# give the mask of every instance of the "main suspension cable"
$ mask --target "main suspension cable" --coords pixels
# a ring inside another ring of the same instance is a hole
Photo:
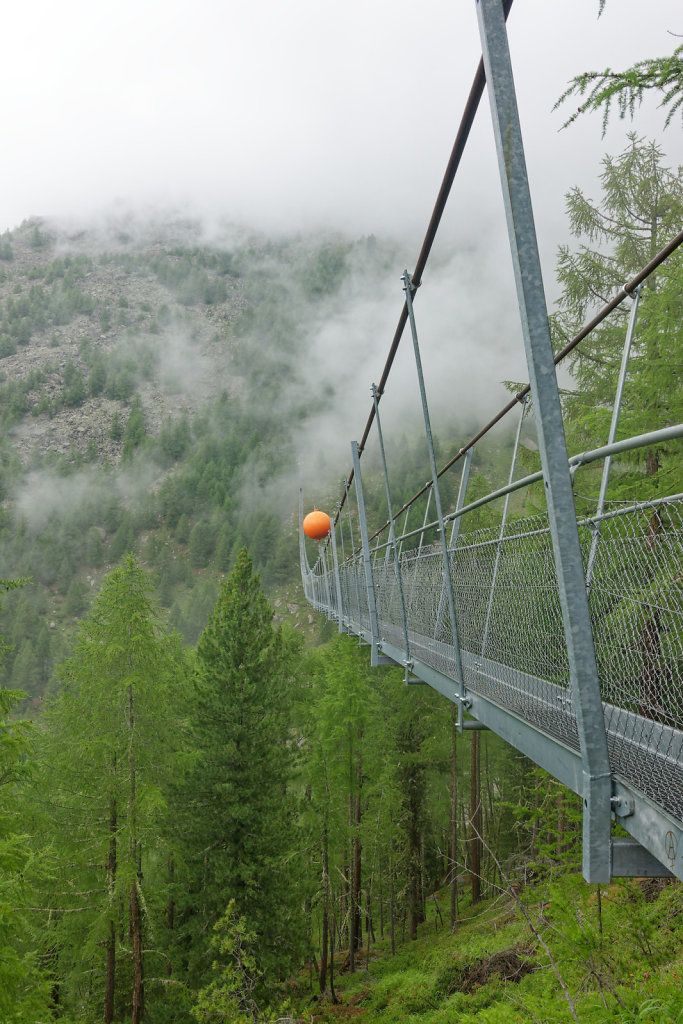
[[[443,179],[411,280],[414,290],[419,287],[445,208],[485,86],[485,71],[482,57],[478,65]],[[408,306],[404,303],[377,390],[378,400],[382,397],[401,339],[408,317]],[[362,456],[375,416],[374,401],[358,448],[358,455]],[[348,492],[348,486],[342,496],[334,521],[337,522]],[[504,0],[503,11],[506,21],[512,6],[513,0]],[[354,472],[353,467],[347,479],[349,487],[353,479]]]

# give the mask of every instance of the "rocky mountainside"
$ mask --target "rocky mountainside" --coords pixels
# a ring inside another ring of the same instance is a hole
[[[10,646],[0,664],[0,683],[39,696],[54,684],[54,673],[104,576],[129,552],[155,573],[157,597],[186,642],[194,644],[213,607],[222,575],[229,571],[240,548],[247,547],[276,608],[276,614],[311,635],[320,627],[300,599],[298,576],[297,440],[320,412],[327,412],[346,356],[337,348],[333,365],[319,330],[348,306],[342,286],[371,289],[386,269],[386,252],[372,238],[356,242],[321,236],[266,239],[230,229],[208,242],[199,225],[181,220],[144,223],[125,221],[78,231],[36,219],[0,237],[0,579],[20,578],[29,582],[0,602],[0,635]]]
[[[4,385],[3,420],[24,466],[49,452],[66,455],[71,451],[117,462],[121,455],[123,435],[118,428],[133,394],[139,395],[148,431],[157,434],[163,422],[184,410],[193,413],[223,390],[233,393],[240,389],[240,379],[230,368],[234,343],[230,329],[247,305],[243,280],[233,271],[226,253],[209,257],[191,244],[196,231],[189,223],[158,230],[147,238],[133,238],[122,233],[106,238],[94,232],[63,233],[43,222],[29,222],[2,240],[0,271],[0,379]],[[25,391],[23,403],[16,396],[16,386]]]

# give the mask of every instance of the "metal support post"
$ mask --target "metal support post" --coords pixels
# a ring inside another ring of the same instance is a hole
[[[617,429],[635,325],[642,288],[642,283],[635,290],[622,356],[608,440],[608,446],[615,442]],[[611,456],[607,456],[604,462],[597,508],[586,572],[586,587],[589,594],[592,584],[594,567],[600,538],[601,524],[600,518],[603,514],[611,466]]]
[[[432,486],[439,529],[442,551],[445,583],[451,624],[453,655],[456,681],[464,694],[464,681],[458,636],[458,632],[449,553],[441,502],[439,483],[431,427],[412,299],[412,284],[407,268],[403,275],[404,288],[413,344],[426,436],[432,480]]]
[[[348,479],[345,478],[344,482],[345,486],[345,499],[348,513],[349,527],[351,546],[351,555],[353,567],[354,585],[356,593],[357,613],[357,620],[360,627],[361,624],[361,612],[360,591],[358,583],[358,577],[355,544],[353,535],[352,518],[350,506],[349,489]]]
[[[395,569],[403,629],[405,650],[406,676],[407,677],[410,659],[410,649],[408,635],[408,630],[399,556],[397,546],[386,458],[379,409],[379,403],[376,385],[372,383],[371,388],[372,392],[381,458],[384,477],[386,498],[389,520],[389,544],[393,551]],[[390,552],[387,548],[387,557]]]
[[[461,476],[456,504],[456,511],[460,511],[464,507],[474,449],[474,446],[467,450]],[[457,543],[462,520],[462,516],[457,516],[453,521],[449,543],[449,551],[453,551]]]
[[[322,566],[323,576],[324,591],[326,602],[326,610],[329,618],[334,618],[334,606],[330,584],[330,572],[327,562],[326,546],[320,541],[320,555],[319,560]]]
[[[342,605],[343,611],[343,618],[350,621],[350,609],[351,605],[350,598],[349,575],[350,568],[346,559],[343,530],[342,511],[341,501],[337,501],[337,513],[336,520],[339,526],[340,535],[341,557],[341,565],[344,569],[340,569],[340,581],[343,581]],[[348,627],[344,630],[348,633]]]
[[[341,584],[339,569],[335,527],[334,521],[331,522],[331,535],[335,584],[337,599],[338,621],[338,632],[343,633],[343,610]]]
[[[379,641],[375,594],[372,572],[372,568],[363,491],[358,443],[354,441],[351,444],[360,526],[364,564],[365,568],[369,618],[370,616],[371,646],[371,666],[376,667],[378,663],[378,647]]]
[[[407,525],[410,509],[410,505],[406,511],[404,519],[402,531],[401,536],[401,540],[398,551],[399,559],[400,559],[402,555],[403,545],[403,539],[407,529]]]
[[[424,541],[425,528],[428,521],[429,509],[433,491],[433,488],[428,491],[426,506],[423,521],[423,526],[418,546],[418,555],[420,554]]]
[[[503,513],[496,553],[487,613],[483,635],[481,652],[482,658],[486,650],[499,568],[503,541],[507,522],[511,492],[507,492],[505,499]],[[512,484],[514,477],[517,456],[519,448],[524,417],[526,407],[527,395],[522,399],[522,407],[513,449],[508,485]]]
[[[582,757],[584,814],[583,873],[588,882],[609,882],[611,875],[610,811],[611,776],[595,654],[575,512],[559,396],[517,107],[506,29],[501,0],[476,0],[486,77],[522,325],[532,395],[538,418],[538,436],[570,671],[570,678]]]
[[[416,576],[415,565],[420,555],[422,549],[424,538],[425,528],[427,524],[430,504],[432,495],[431,488],[428,493],[425,511],[423,519],[422,530],[417,549],[412,552],[412,556],[414,564],[412,576],[413,576],[409,591],[408,610],[408,614],[412,615]]]
[[[456,503],[456,511],[460,511],[464,507],[474,448],[469,448],[466,453],[461,475]],[[434,636],[437,640],[441,632],[447,600],[445,581],[441,593],[437,612]],[[449,562],[456,545],[463,517],[459,516],[453,520],[449,545]],[[463,703],[465,699],[464,679],[459,686],[459,695],[457,724],[459,731],[463,730]]]

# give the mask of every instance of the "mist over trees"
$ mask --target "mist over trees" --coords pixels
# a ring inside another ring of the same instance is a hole
[[[180,1024],[270,1020],[301,999],[334,1002],[340,977],[367,971],[378,944],[396,959],[430,927],[457,932],[464,915],[510,888],[576,870],[581,858],[580,801],[493,735],[457,733],[451,705],[428,687],[408,686],[401,670],[369,668],[366,650],[300,608],[296,527],[281,484],[295,462],[294,439],[334,398],[334,380],[313,392],[300,366],[312,360],[317,320],[343,304],[343,285],[380,274],[389,250],[373,239],[243,240],[226,252],[186,237],[185,244],[120,241],[105,251],[80,252],[78,239],[63,253],[48,225],[34,224],[0,238],[1,544],[4,576],[0,626],[0,1016],[2,1020]],[[681,174],[666,168],[659,147],[632,135],[621,155],[606,157],[597,200],[575,190],[568,197],[570,225],[579,246],[561,249],[557,268],[564,291],[551,325],[558,346],[673,233],[683,210]],[[624,429],[636,433],[655,411],[663,421],[681,421],[681,378],[669,372],[680,345],[680,256],[673,257],[645,288],[623,417]],[[584,449],[605,442],[626,322],[619,316],[574,355],[573,384],[562,394],[570,447]],[[681,468],[676,450],[662,446],[648,462],[635,458],[612,480],[610,498],[661,494]],[[506,473],[511,439],[502,433],[477,455],[469,493],[474,500]],[[681,927],[677,910],[659,946],[640,900],[623,928],[657,966]],[[423,440],[406,434],[392,488],[396,503],[409,499],[424,464]],[[592,933],[584,990],[618,971]],[[368,510],[381,518],[385,493],[369,454],[364,466]],[[429,995],[435,1007],[451,994],[456,971],[450,961]],[[452,436],[436,438],[437,459],[443,464],[464,441],[463,425]],[[498,527],[499,512],[487,506],[469,519],[474,527]],[[578,500],[594,505],[599,479],[588,471]],[[534,510],[534,492],[511,507],[513,518]],[[453,506],[457,484],[444,479],[443,502]],[[578,947],[588,933],[569,921]],[[520,657],[526,656],[520,611]]]
[[[297,436],[327,397],[312,398],[297,370],[320,357],[312,351],[317,324],[352,273],[366,276],[365,290],[384,267],[389,249],[371,240],[304,238],[277,241],[230,235],[231,250],[198,244],[194,225],[140,225],[140,235],[68,236],[38,222],[4,235],[0,280],[0,406],[3,509],[0,515],[0,551],[7,574],[31,580],[22,602],[6,608],[1,626],[11,642],[1,679],[38,697],[49,687],[75,627],[108,569],[133,552],[157,573],[158,595],[186,642],[195,643],[217,594],[211,570],[229,571],[241,546],[247,545],[268,587],[291,579],[297,544],[291,529]],[[283,487],[281,506],[274,505],[268,490]]]

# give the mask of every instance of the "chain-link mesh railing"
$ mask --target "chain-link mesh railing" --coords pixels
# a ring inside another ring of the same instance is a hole
[[[683,505],[680,501],[653,505],[645,504],[624,514],[615,514],[602,521],[590,598],[596,649],[612,769],[683,820],[683,551]],[[590,542],[588,525],[581,531],[585,549]]]
[[[683,499],[675,499],[613,509],[578,523],[585,566],[596,530],[600,535],[592,572],[590,605],[612,771],[683,821]],[[546,515],[508,522],[501,538],[500,526],[460,533],[450,557],[457,626],[465,686],[578,750],[579,742],[569,683],[569,670],[550,533]],[[372,583],[377,613],[378,637],[403,650],[408,638],[409,655],[454,680],[457,674],[441,546],[432,545],[401,555],[399,580],[393,558],[380,551],[372,559]],[[356,631],[371,632],[367,576],[363,559],[359,555],[339,566],[342,622]],[[321,563],[306,576],[306,596],[317,607],[338,619],[334,568]]]

